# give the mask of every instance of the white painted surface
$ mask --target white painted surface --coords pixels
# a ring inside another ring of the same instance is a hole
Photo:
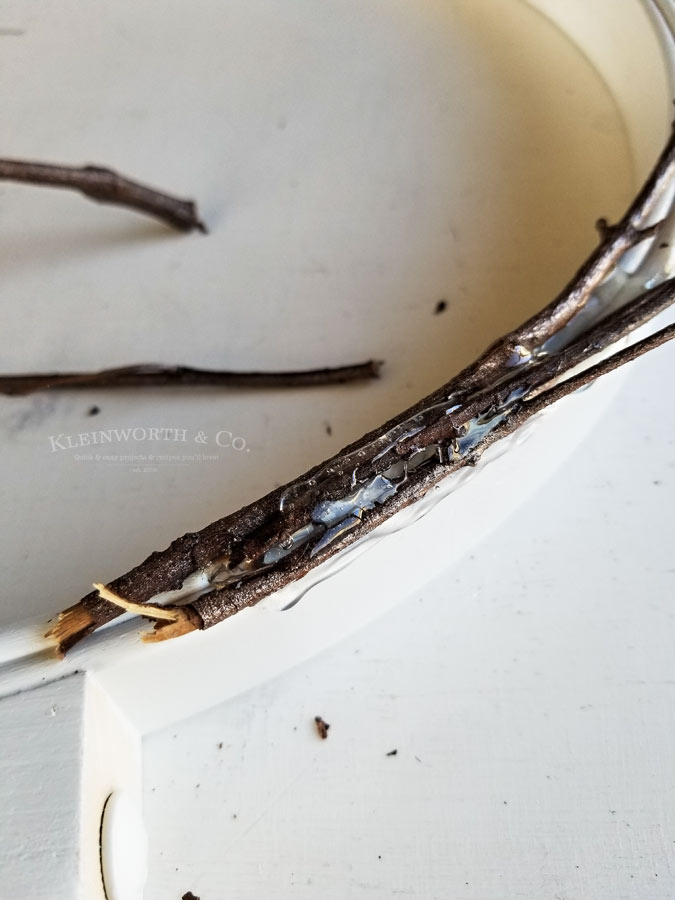
[[[667,385],[675,364],[675,348],[664,349],[634,366],[618,397],[583,444],[531,501],[482,542],[474,553],[365,630],[305,664],[206,713],[144,739],[145,807],[152,856],[146,900],[178,900],[187,889],[204,900],[411,898],[423,900],[671,900],[675,890],[675,421]],[[326,742],[318,739],[312,722],[317,713],[332,725]]]
[[[103,900],[99,837],[104,804],[111,793],[123,789],[130,804],[140,811],[141,767],[139,738],[91,675],[77,674],[0,700],[0,899],[7,900],[23,897],[40,900]],[[136,900],[135,896],[116,896],[107,900]]]
[[[80,819],[83,729],[85,677],[75,675],[61,682],[1,700],[0,709],[5,726],[0,733],[1,786],[3,815],[0,821],[2,854],[2,884],[0,896],[7,900],[26,891],[31,871],[41,871],[40,884],[33,886],[35,898],[80,898]],[[45,801],[50,798],[49,811],[46,816]]]

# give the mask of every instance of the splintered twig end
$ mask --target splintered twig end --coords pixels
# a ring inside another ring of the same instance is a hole
[[[92,584],[101,598],[113,604],[130,613],[155,620],[154,631],[142,634],[143,643],[155,643],[181,636],[200,628],[198,616],[188,607],[164,607],[146,603],[137,603],[123,598],[101,583]]]

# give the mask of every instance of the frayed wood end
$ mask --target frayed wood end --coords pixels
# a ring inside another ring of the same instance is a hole
[[[94,587],[98,592],[101,598],[116,605],[127,612],[155,620],[155,630],[142,635],[143,642],[148,643],[158,642],[184,635],[201,627],[200,621],[196,613],[189,607],[164,607],[143,603],[137,603],[121,597],[102,584],[95,582]]]
[[[181,614],[180,618],[171,623],[156,622],[154,630],[143,634],[141,639],[145,643],[156,643],[182,636],[196,630],[199,630],[200,626],[194,619],[195,614],[190,615],[190,611],[186,608],[178,608],[175,610]]]
[[[59,613],[55,624],[45,633],[45,638],[53,642],[55,653],[62,658],[67,650],[90,632],[95,626],[95,622],[89,611],[79,603]]]

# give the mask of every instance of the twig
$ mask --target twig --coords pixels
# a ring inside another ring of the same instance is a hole
[[[78,390],[100,388],[139,388],[212,386],[230,388],[312,387],[378,378],[380,363],[372,361],[347,366],[300,371],[242,372],[203,369],[181,366],[165,366],[150,364],[142,364],[93,372],[57,373],[14,375],[0,375],[0,393],[8,395],[23,395],[46,390]]]
[[[459,430],[467,422],[491,408],[502,408],[514,392],[519,391],[530,398],[588,359],[621,340],[641,325],[645,324],[675,302],[675,279],[669,279],[647,291],[584,334],[581,338],[554,355],[542,359],[536,366],[519,370],[508,380],[478,391],[454,413],[445,414],[407,440],[399,442],[396,449],[399,455],[404,455],[414,449],[421,449],[432,441],[446,440]],[[618,353],[609,359],[621,358]]]
[[[193,201],[180,199],[127,178],[108,168],[90,165],[79,167],[49,164],[11,159],[0,159],[0,180],[77,190],[94,201],[122,206],[155,217],[175,229],[186,232],[197,230],[206,233],[207,229],[199,217],[196,205]]]
[[[200,531],[184,536],[110,584],[115,593],[142,605],[165,591],[180,591],[189,576],[204,572],[211,587],[203,596],[178,595],[205,629],[307,574],[311,569],[342,551],[402,509],[423,497],[432,486],[460,467],[474,464],[489,445],[515,430],[533,414],[593,378],[674,336],[669,328],[581,374],[555,385],[570,369],[615,342],[675,300],[675,279],[643,294],[606,318],[567,348],[549,356],[541,355],[541,347],[582,310],[600,282],[604,280],[627,250],[655,234],[659,226],[645,225],[656,203],[675,172],[675,139],[672,134],[656,166],[634,203],[616,227],[605,226],[605,239],[561,294],[541,312],[491,346],[480,358],[428,397],[294,481]],[[63,651],[120,612],[93,592],[62,614],[50,633]],[[365,487],[372,493],[358,504],[358,491]],[[513,366],[514,354],[525,363]]]
[[[546,390],[539,392],[533,392],[532,397],[522,407],[528,411],[528,418],[538,412],[554,403],[559,399],[585,386],[595,380],[653,350],[675,338],[675,323],[662,329],[621,350],[604,360]]]

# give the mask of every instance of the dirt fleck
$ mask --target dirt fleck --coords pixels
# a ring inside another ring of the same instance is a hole
[[[330,725],[324,721],[324,719],[320,716],[315,716],[314,720],[316,729],[318,734],[321,739],[325,740],[328,736],[328,732]]]
[[[182,896],[182,900],[200,900],[200,898],[195,895],[190,891],[189,891]]]
[[[332,427],[330,423],[326,421],[324,424],[326,435],[331,436],[333,432]]]
[[[397,749],[393,749],[386,753],[387,758],[388,757],[392,757],[397,755]]]
[[[100,407],[96,405],[94,405],[89,408],[87,412],[87,416],[91,416],[90,417],[98,415],[100,412]]]
[[[448,304],[446,300],[442,299],[436,303],[434,311],[434,315],[439,315],[447,310]]]

